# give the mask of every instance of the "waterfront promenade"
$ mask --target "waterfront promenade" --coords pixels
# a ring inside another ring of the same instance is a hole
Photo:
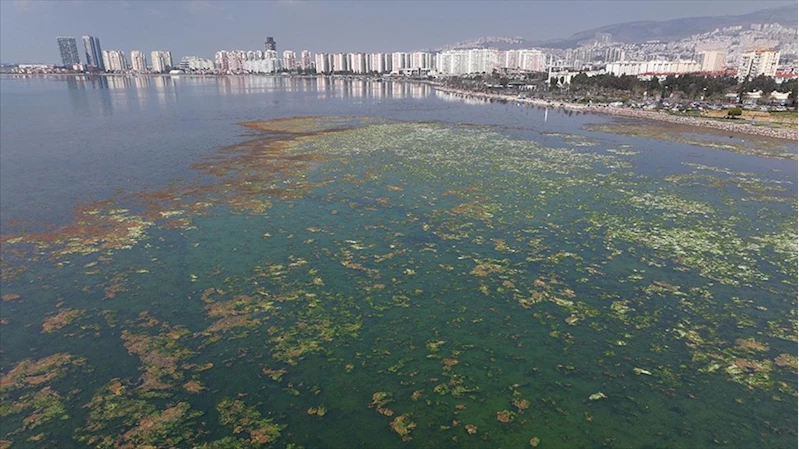
[[[760,125],[754,125],[743,121],[711,119],[707,118],[675,115],[664,112],[643,110],[634,108],[592,105],[527,98],[519,98],[515,96],[455,89],[443,86],[435,83],[429,85],[440,91],[463,97],[513,102],[543,107],[552,107],[589,113],[599,113],[667,122],[685,125],[712,128],[724,131],[791,140],[797,140],[797,129],[773,128]]]

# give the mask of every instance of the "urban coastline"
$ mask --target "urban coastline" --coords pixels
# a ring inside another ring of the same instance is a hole
[[[495,101],[512,102],[542,107],[550,107],[587,113],[609,114],[611,115],[666,122],[691,126],[711,128],[729,132],[790,140],[797,140],[797,129],[785,129],[771,128],[751,123],[741,123],[743,120],[734,120],[728,119],[724,121],[698,117],[671,114],[667,112],[632,108],[621,105],[607,104],[593,104],[589,105],[571,102],[565,102],[540,98],[522,98],[512,95],[482,92],[450,88],[436,83],[430,83],[435,89],[457,96]]]
[[[509,93],[496,93],[467,89],[460,89],[447,86],[444,82],[400,76],[316,75],[290,74],[230,74],[208,73],[181,73],[170,74],[131,74],[95,73],[88,75],[63,73],[59,74],[39,73],[18,74],[15,76],[86,76],[90,78],[149,77],[193,77],[216,78],[239,77],[268,77],[275,78],[312,79],[324,78],[344,80],[356,80],[372,82],[381,82],[385,81],[426,85],[438,91],[457,97],[519,104],[547,108],[555,108],[583,113],[606,114],[623,117],[672,123],[680,125],[715,129],[726,132],[789,140],[799,140],[796,129],[769,127],[755,121],[728,119],[716,119],[676,114],[659,110],[649,110],[627,106],[616,102],[587,104],[567,101],[554,97],[531,98]]]
[[[692,36],[677,43],[648,42],[640,44],[625,44],[614,40],[611,34],[599,33],[572,49],[540,48],[500,50],[491,46],[517,43],[512,39],[496,38],[456,44],[453,48],[431,51],[380,53],[320,53],[286,50],[279,55],[274,37],[267,37],[261,50],[220,50],[210,59],[186,55],[175,65],[171,51],[157,50],[147,53],[131,49],[129,60],[122,50],[101,50],[99,37],[82,35],[83,53],[78,52],[78,40],[73,37],[57,37],[61,65],[39,64],[17,64],[10,71],[22,77],[54,74],[84,76],[91,80],[97,77],[192,76],[204,77],[275,76],[295,78],[330,77],[334,79],[349,79],[421,83],[453,96],[611,115],[717,129],[721,131],[792,140],[797,140],[796,108],[797,100],[797,77],[796,44],[785,40],[785,36],[795,36],[797,29],[776,24],[754,24],[748,29],[734,26]],[[771,48],[756,47],[764,38],[778,43]],[[752,44],[723,46],[738,41]]]

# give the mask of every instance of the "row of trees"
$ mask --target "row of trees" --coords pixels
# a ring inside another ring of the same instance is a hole
[[[729,92],[737,92],[741,97],[744,92],[761,91],[766,96],[775,91],[792,93],[790,98],[795,102],[797,87],[797,80],[795,79],[778,85],[773,78],[764,75],[739,83],[737,79],[729,76],[721,77],[714,77],[685,74],[677,76],[671,75],[661,79],[656,76],[647,81],[639,80],[637,76],[627,75],[616,76],[612,74],[605,74],[590,77],[582,73],[571,78],[571,90],[606,90],[623,91],[637,96],[647,91],[651,96],[659,92],[663,98],[677,92],[686,98],[706,98],[719,97]],[[558,85],[560,80],[553,78],[551,82],[553,86]]]

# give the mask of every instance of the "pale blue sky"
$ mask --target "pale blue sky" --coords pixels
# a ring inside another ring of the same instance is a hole
[[[484,36],[518,36],[534,40],[566,37],[575,32],[608,24],[637,20],[664,20],[683,17],[714,15],[733,15],[794,3],[790,1],[633,1],[562,1],[494,2],[460,1],[456,2],[320,1],[281,0],[272,2],[238,1],[214,2],[210,1],[64,0],[54,2],[37,0],[0,0],[0,60],[4,62],[38,62],[57,63],[59,59],[56,37],[90,34],[99,37],[104,50],[171,50],[176,59],[189,54],[211,58],[217,49],[262,49],[265,36],[275,36],[280,51],[309,49],[314,52],[353,51],[408,51],[436,47],[449,43]]]

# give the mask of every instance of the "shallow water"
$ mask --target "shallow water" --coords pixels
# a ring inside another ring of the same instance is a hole
[[[18,447],[169,447],[400,447],[530,447],[537,437],[539,447],[790,447],[796,440],[796,161],[760,158],[682,142],[583,130],[587,124],[615,124],[611,118],[499,104],[464,103],[415,85],[270,78],[22,79],[0,78],[3,124],[0,178],[3,231],[1,438]],[[723,138],[696,131],[704,142]]]

